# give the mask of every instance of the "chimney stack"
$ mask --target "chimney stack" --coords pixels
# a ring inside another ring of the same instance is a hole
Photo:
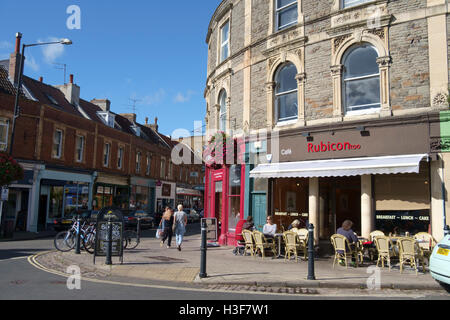
[[[96,105],[102,109],[103,111],[108,112],[110,111],[110,107],[111,103],[110,100],[106,99],[93,99],[95,100],[91,100],[91,104],[92,103]]]
[[[16,87],[18,85],[18,81],[20,70],[19,71],[21,58],[20,49],[22,35],[21,33],[17,33],[16,35],[16,39],[15,52],[10,55],[9,66],[9,77],[12,82]]]
[[[155,121],[153,125],[150,125],[151,128],[157,132],[158,132],[159,127],[158,124],[158,119],[159,118],[155,117]]]
[[[80,94],[80,87],[75,84],[74,83],[74,77],[72,73],[70,76],[70,83],[58,86],[54,86],[57,88],[64,94],[67,101],[71,104],[75,106],[79,106]]]
[[[136,114],[132,113],[129,113],[125,114],[121,114],[119,115],[127,119],[133,124],[137,123],[136,122]]]
[[[42,84],[43,80],[43,78],[42,75],[39,79],[39,83],[40,81]]]

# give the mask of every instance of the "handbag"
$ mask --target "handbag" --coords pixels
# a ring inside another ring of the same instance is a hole
[[[164,236],[164,231],[160,225],[156,231],[156,238],[158,239],[162,239]]]

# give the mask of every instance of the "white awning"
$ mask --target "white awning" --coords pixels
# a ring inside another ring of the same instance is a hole
[[[428,154],[422,154],[418,155],[408,155],[360,158],[312,161],[279,163],[273,164],[262,164],[250,172],[250,178],[301,178],[324,177],[337,177],[367,175],[388,174],[419,173],[420,167],[420,163],[424,158],[428,158]]]

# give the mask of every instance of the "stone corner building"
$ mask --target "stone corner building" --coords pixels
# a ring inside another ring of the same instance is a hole
[[[239,207],[233,197],[231,177],[237,178],[235,165],[207,169],[206,210],[210,216],[216,216],[222,223],[222,243],[229,243],[228,238],[235,240],[236,222],[251,214],[261,230],[268,215],[273,215],[280,232],[294,220],[309,221],[316,226],[316,241],[328,240],[345,219],[353,220],[357,233],[367,237],[372,230],[381,229],[386,233],[431,232],[438,241],[443,237],[445,205],[449,209],[442,186],[450,172],[445,164],[450,158],[442,149],[441,123],[449,119],[440,113],[448,109],[450,20],[446,0],[223,0],[212,16],[206,38],[208,49],[208,70],[205,92],[207,129],[227,132],[232,135],[244,132],[247,140],[245,153],[251,161],[239,168],[242,179]],[[264,130],[270,133],[266,144],[251,136]],[[271,158],[271,164],[263,163]]]

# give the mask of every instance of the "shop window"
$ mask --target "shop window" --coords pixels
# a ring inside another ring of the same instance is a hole
[[[227,125],[227,94],[225,90],[222,90],[219,97],[220,110],[219,119],[219,130],[222,131],[226,131]]]
[[[83,162],[84,154],[85,138],[82,136],[77,136],[76,139],[76,161],[79,162]]]
[[[343,85],[344,94],[343,95],[346,114],[361,114],[380,111],[381,107],[380,88],[380,75],[379,66],[377,62],[378,54],[375,48],[371,45],[365,44],[351,47],[344,56],[343,61],[344,68]]]
[[[220,63],[227,59],[229,56],[229,45],[230,29],[230,25],[229,21],[227,21],[220,30],[221,44],[220,59]]]
[[[0,119],[0,151],[5,151],[7,150],[8,142],[9,121],[4,119]]]
[[[72,184],[68,184],[64,186],[64,216],[68,215],[74,211],[79,210],[88,210],[89,192],[89,184],[80,184],[74,183]]]
[[[342,0],[342,7],[343,9],[356,6],[362,4],[373,1],[374,0]]]
[[[61,130],[55,130],[53,144],[53,158],[60,159],[62,156],[62,149],[63,135],[63,131]]]
[[[297,119],[298,115],[298,92],[297,81],[295,78],[297,74],[297,70],[293,63],[286,63],[280,67],[276,73],[275,78],[276,85],[275,94],[275,100],[276,106],[275,110],[277,122],[279,123],[283,122]]]
[[[297,23],[298,19],[298,5],[297,0],[276,0],[276,8],[277,30],[281,30],[293,25]]]
[[[64,188],[61,186],[52,186],[50,190],[50,200],[48,218],[51,219],[57,218],[61,218],[62,215],[63,197]]]
[[[241,219],[241,203],[240,198],[241,192],[241,165],[234,165],[230,167],[229,184],[229,191],[228,195],[229,201],[228,229],[229,233],[234,233],[236,229],[237,224]]]

